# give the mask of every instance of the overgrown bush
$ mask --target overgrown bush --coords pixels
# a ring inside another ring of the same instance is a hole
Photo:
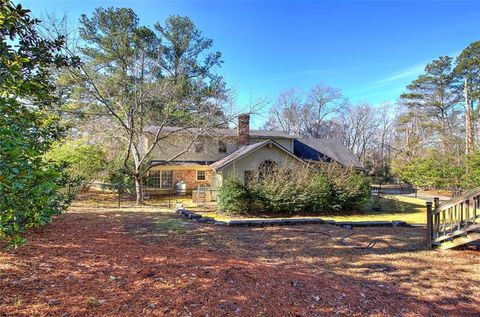
[[[450,154],[445,154],[435,149],[428,149],[423,155],[410,158],[402,158],[398,159],[393,162],[393,169],[395,174],[404,181],[416,187],[427,189],[446,189],[455,191],[462,188],[468,188],[478,186],[478,182],[476,186],[474,181],[479,179],[476,171],[479,165],[478,154],[473,152],[465,158]]]
[[[225,180],[220,188],[219,193],[219,204],[220,210],[228,211],[234,213],[247,213],[251,208],[252,199],[250,194],[246,188],[236,179],[230,178]]]
[[[369,179],[353,169],[348,167],[344,167],[335,163],[325,163],[320,165],[320,171],[327,179],[330,186],[331,202],[330,208],[335,210],[352,211],[358,210],[362,208],[364,204],[368,202],[371,194],[371,188]]]
[[[249,183],[248,190],[253,201],[251,205],[257,207],[258,211],[275,214],[282,213],[286,213],[291,214],[309,212],[316,212],[324,210],[328,208],[330,197],[329,185],[326,178],[322,175],[309,168],[302,167],[291,169],[287,167],[283,167],[269,173],[261,177],[257,177]]]
[[[346,168],[333,164],[324,164],[320,165],[289,168],[290,167],[281,167],[266,173],[261,173],[248,182],[248,186],[244,186],[237,180],[226,179],[220,190],[220,209],[235,213],[256,214],[307,214],[346,210],[360,210],[370,197],[370,184],[367,178],[352,169]]]

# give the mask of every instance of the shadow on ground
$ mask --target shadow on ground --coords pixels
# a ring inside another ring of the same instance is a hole
[[[233,228],[199,224],[179,219],[172,213],[155,212],[104,210],[100,212],[71,212],[55,219],[54,223],[34,231],[28,238],[30,243],[22,249],[2,253],[0,257],[0,287],[2,294],[0,301],[0,315],[30,316],[41,315],[76,316],[221,316],[479,316],[480,310],[477,295],[480,290],[479,254],[471,251],[427,251],[422,248],[424,230],[412,228],[371,228],[349,230],[325,225],[257,228]],[[378,241],[371,247],[366,247],[373,241]]]

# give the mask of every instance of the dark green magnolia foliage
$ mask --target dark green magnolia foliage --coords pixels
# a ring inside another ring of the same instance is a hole
[[[25,229],[48,222],[52,215],[58,214],[65,209],[69,201],[69,194],[62,191],[68,183],[62,172],[62,167],[48,163],[43,158],[44,153],[49,149],[52,143],[62,137],[65,131],[58,123],[58,118],[47,114],[42,110],[55,102],[54,89],[50,82],[49,68],[60,67],[76,63],[77,59],[67,59],[59,53],[63,42],[62,38],[51,41],[41,38],[35,29],[39,21],[29,17],[29,11],[6,0],[0,0],[0,239],[9,241],[14,247],[25,241],[20,235]]]

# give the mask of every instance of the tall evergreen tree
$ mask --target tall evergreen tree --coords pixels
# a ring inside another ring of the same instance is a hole
[[[430,136],[429,139],[432,143],[427,145],[440,147],[443,153],[448,152],[456,143],[456,134],[454,130],[454,126],[458,112],[457,106],[459,101],[459,95],[455,87],[455,77],[452,72],[452,58],[447,56],[443,56],[429,63],[425,68],[425,72],[407,86],[407,91],[401,95],[400,102],[409,110],[405,118],[409,116],[418,120],[420,118],[419,127],[424,130],[425,134]],[[439,139],[439,144],[434,140]]]
[[[459,79],[462,84],[459,88],[464,93],[465,110],[467,137],[467,151],[470,152],[473,148],[472,143],[478,142],[480,138],[479,122],[480,118],[480,40],[472,43],[460,53],[456,60],[455,74]],[[477,134],[476,138],[474,131],[476,127]]]
[[[81,108],[88,109],[95,108],[96,112],[105,113],[110,119],[111,126],[121,145],[125,169],[135,178],[137,203],[143,205],[143,177],[150,167],[150,153],[165,136],[163,127],[174,124],[183,128],[196,127],[206,129],[224,124],[225,118],[219,106],[226,94],[225,85],[222,78],[215,75],[215,68],[221,66],[220,53],[210,53],[212,41],[201,36],[200,32],[188,18],[175,16],[168,18],[165,26],[155,25],[160,35],[153,30],[139,24],[138,17],[132,9],[124,8],[95,9],[91,17],[83,15],[81,19],[80,34],[84,44],[80,49],[84,64],[79,71],[71,71],[70,76],[75,85],[74,100]],[[156,125],[160,127],[146,138],[144,128],[149,125]],[[179,149],[178,156],[185,152],[188,148]],[[193,135],[190,145],[194,143],[198,135]]]

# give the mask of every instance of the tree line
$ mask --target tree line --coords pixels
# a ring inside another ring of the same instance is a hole
[[[389,173],[392,148],[391,148],[394,137],[393,131],[395,120],[393,109],[394,105],[387,103],[377,107],[370,104],[351,104],[339,89],[322,84],[318,84],[306,92],[296,89],[289,89],[281,92],[272,104],[264,128],[274,130],[280,130],[299,137],[336,139],[341,140],[344,145],[355,154],[366,167],[372,175],[381,175]]]
[[[395,103],[386,103],[379,106],[368,104],[351,104],[339,89],[320,84],[305,92],[295,89],[286,90],[279,94],[271,106],[265,127],[269,129],[277,129],[302,137],[337,138],[358,157],[367,168],[370,175],[386,178],[397,177],[403,181],[419,187],[457,190],[479,186],[480,180],[478,176],[480,141],[480,41],[470,43],[457,57],[442,56],[427,64],[422,74],[410,83]]]
[[[50,221],[51,217],[66,209],[76,189],[83,188],[92,180],[102,178],[109,180],[122,190],[133,184],[137,202],[143,204],[143,178],[148,171],[151,150],[163,139],[191,127],[198,128],[187,147],[179,149],[177,157],[189,149],[203,132],[228,125],[236,115],[232,108],[232,92],[219,74],[223,61],[220,52],[214,50],[213,40],[205,36],[188,17],[171,16],[151,27],[142,25],[134,11],[127,8],[99,8],[89,15],[81,15],[79,29],[71,30],[67,19],[46,16],[43,22],[32,17],[28,10],[8,0],[0,1],[0,238],[8,238],[14,246],[22,243],[21,233],[27,228]],[[480,114],[479,41],[468,46],[457,58],[441,57],[427,65],[424,73],[410,84],[397,103],[378,106],[367,104],[352,105],[339,89],[320,84],[306,91],[292,89],[282,92],[272,105],[265,127],[304,137],[340,139],[365,165],[371,175],[386,177],[397,176],[417,186],[466,188],[476,186],[479,178]],[[144,130],[149,125],[159,126],[157,130],[148,133],[146,144]],[[179,126],[179,131],[163,132],[163,126]]]

